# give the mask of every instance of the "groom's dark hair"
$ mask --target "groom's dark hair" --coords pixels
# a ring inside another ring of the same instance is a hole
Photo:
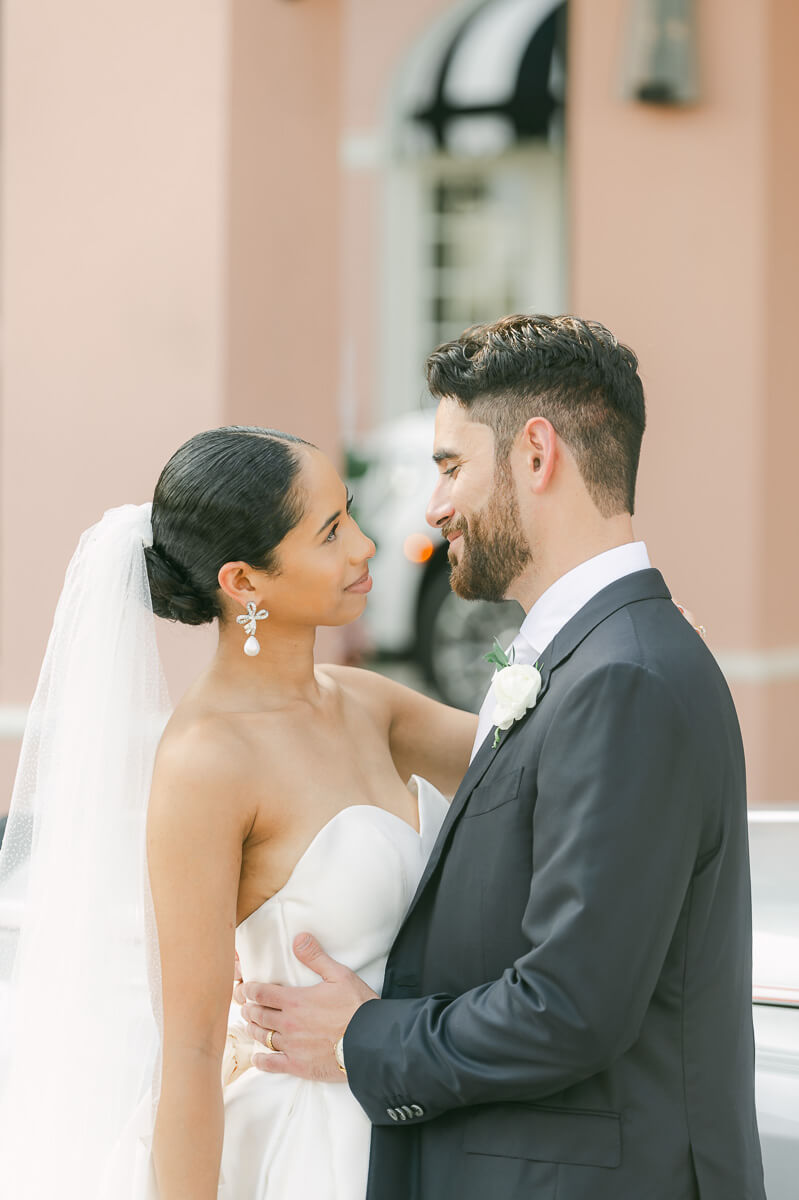
[[[473,326],[454,341],[439,346],[426,360],[426,375],[432,396],[454,398],[468,411],[470,419],[490,426],[494,430],[497,461],[505,461],[516,438],[530,417],[545,417],[573,453],[587,490],[604,517],[634,511],[635,485],[645,418],[644,396],[636,355],[600,323],[571,316],[513,315],[491,324]]]

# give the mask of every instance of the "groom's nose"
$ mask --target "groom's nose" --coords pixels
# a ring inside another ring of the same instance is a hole
[[[430,498],[426,513],[426,522],[434,528],[440,528],[452,518],[455,510],[449,497],[449,481],[446,476],[442,475]]]

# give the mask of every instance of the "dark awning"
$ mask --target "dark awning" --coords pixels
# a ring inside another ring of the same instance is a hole
[[[527,139],[550,137],[560,129],[565,89],[565,0],[491,0],[470,13],[438,48],[434,59],[428,62],[414,101],[406,111],[417,132],[416,149],[446,150],[456,154],[495,154]]]

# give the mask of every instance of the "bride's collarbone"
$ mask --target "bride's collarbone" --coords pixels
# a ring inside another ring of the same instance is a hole
[[[342,703],[319,715],[301,711],[270,714],[266,720],[249,722],[248,729],[251,745],[259,765],[259,773],[266,780],[286,780],[290,786],[324,783],[330,789],[338,783],[344,789],[371,787],[378,793],[393,781],[402,788],[391,754],[388,726],[360,705]]]
[[[238,909],[241,918],[254,910],[283,888],[301,858],[324,827],[345,808],[369,806],[386,810],[419,832],[419,814],[415,798],[396,772],[387,747],[383,755],[366,753],[363,746],[339,746],[334,753],[310,737],[303,753],[293,756],[284,750],[276,773],[274,767],[268,770],[269,782],[262,776],[264,801],[259,803],[254,824],[244,846]]]
[[[415,824],[416,800],[397,772],[387,747],[382,754],[372,754],[364,747],[326,747],[315,743],[305,747],[302,753],[293,756],[284,750],[279,767],[265,768],[262,778],[264,801],[259,807],[253,832],[261,825],[267,839],[275,843],[320,828],[343,808],[361,805],[383,808]]]

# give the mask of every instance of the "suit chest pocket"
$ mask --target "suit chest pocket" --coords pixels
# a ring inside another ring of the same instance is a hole
[[[462,819],[466,821],[494,813],[517,800],[525,768],[522,766],[497,776],[475,788],[468,800]]]

